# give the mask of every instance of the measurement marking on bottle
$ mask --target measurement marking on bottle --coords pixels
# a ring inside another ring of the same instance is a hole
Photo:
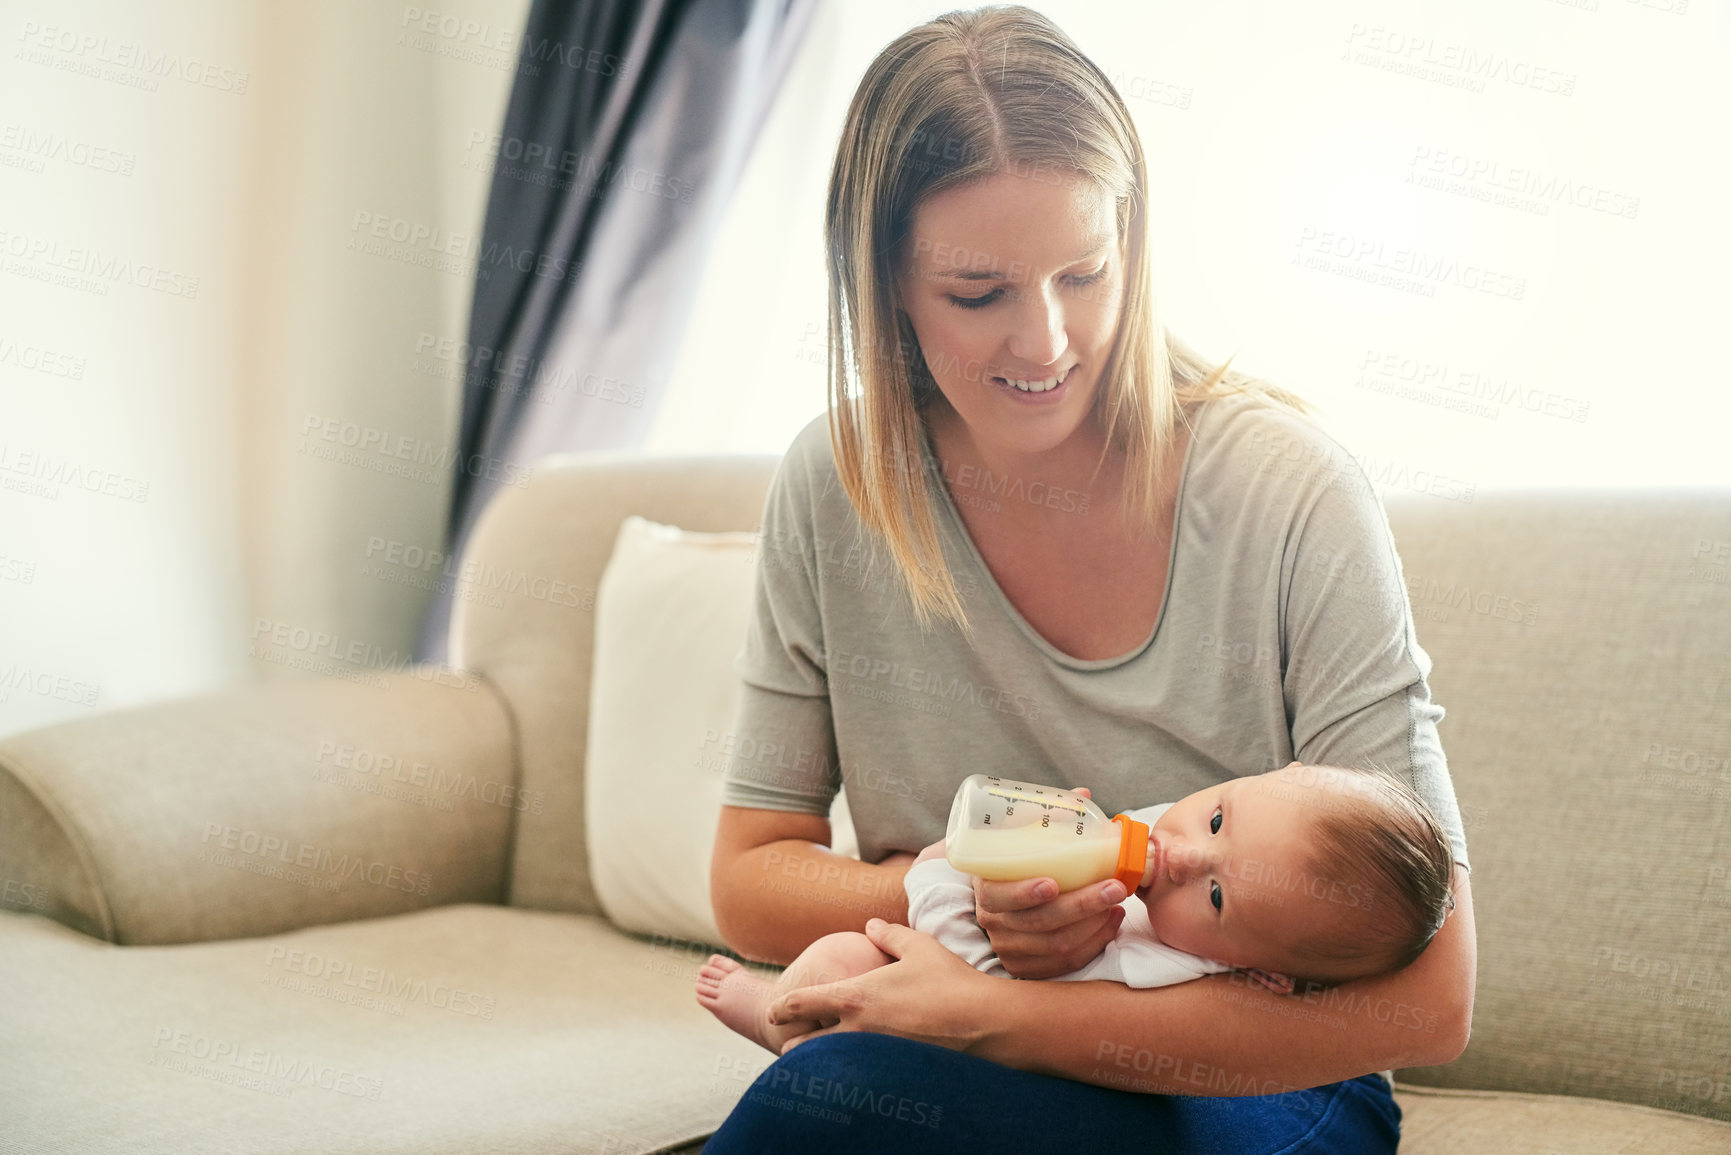
[[[989,796],[1004,799],[1008,805],[1007,814],[1013,812],[1013,806],[1018,803],[1036,804],[1048,809],[1055,807],[1077,814],[1086,814],[1085,808],[1080,805],[1066,802],[1060,799],[1047,800],[1033,795],[1044,795],[1043,791],[1016,791],[999,788],[988,788],[986,792]]]

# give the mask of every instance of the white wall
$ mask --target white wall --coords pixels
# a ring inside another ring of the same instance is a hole
[[[1158,302],[1165,322],[1201,351],[1289,386],[1320,404],[1325,419],[1387,489],[1436,487],[1443,501],[1502,486],[1731,484],[1731,394],[1721,353],[1731,246],[1724,116],[1731,103],[1731,4],[1683,0],[1473,1],[1454,4],[1042,0],[1038,2],[1113,78],[1132,109],[1151,160]],[[649,448],[672,453],[716,448],[775,453],[822,407],[825,298],[820,239],[823,189],[848,99],[871,57],[900,31],[953,5],[886,0],[842,6],[812,44],[734,202],[676,378],[678,392],[662,410]],[[1530,195],[1517,205],[1493,203],[1487,178],[1433,190],[1408,179],[1429,174],[1424,157],[1448,167],[1480,163],[1604,193],[1598,208]],[[1363,282],[1351,274],[1383,275],[1408,249],[1435,263],[1494,270],[1496,295],[1447,281],[1409,287]],[[1459,67],[1441,66],[1438,81],[1382,69],[1383,61],[1453,61],[1470,53],[1533,86],[1489,78],[1478,91],[1445,83],[1477,79]]]
[[[7,60],[0,72],[0,442],[0,693],[0,727],[9,729],[235,679],[244,673],[244,654],[226,641],[243,612],[234,377],[243,287],[235,254],[246,231],[241,192],[252,95],[238,90],[255,74],[251,7],[213,3],[150,18],[119,4],[11,4],[0,19]],[[207,87],[203,69],[157,70],[107,63],[126,45],[169,49],[215,69]]]
[[[460,363],[434,355],[464,338],[491,169],[482,142],[500,129],[527,0],[479,0],[434,6],[321,2],[261,5],[260,45],[268,70],[258,89],[250,196],[257,248],[245,261],[252,304],[242,375],[249,404],[243,423],[248,446],[249,616],[243,630],[262,679],[311,673],[362,676],[364,668],[407,665],[429,585],[451,579],[438,557],[453,477],[436,463],[455,453]],[[412,566],[398,560],[423,556],[436,560]]]
[[[410,264],[400,246],[381,256],[350,250],[357,211],[478,236],[489,176],[471,133],[496,131],[508,92],[512,53],[485,48],[486,36],[516,35],[528,0],[460,0],[437,7],[467,24],[415,28],[410,5],[196,0],[138,6],[118,0],[24,0],[0,11],[0,431],[0,733],[260,678],[307,676],[295,661],[353,674],[351,663],[279,645],[249,656],[258,619],[369,644],[372,665],[409,652],[424,590],[360,572],[371,539],[436,545],[450,478],[425,484],[299,454],[308,413],[445,445],[453,438],[456,385],[415,360],[420,335],[463,336],[471,279]]]
[[[342,673],[405,658],[436,566],[416,568],[377,557],[376,541],[436,550],[450,480],[391,477],[301,453],[308,415],[447,447],[455,437],[453,365],[416,352],[426,340],[463,337],[470,274],[424,267],[430,244],[358,249],[368,218],[478,238],[491,168],[483,142],[503,118],[512,52],[528,0],[447,0],[429,29],[411,4],[249,0],[15,0],[0,11],[0,733],[256,679]],[[1424,472],[1474,486],[1727,483],[1731,404],[1717,338],[1728,310],[1725,127],[1731,33],[1726,2],[1599,0],[1595,10],[1549,0],[1479,0],[1455,5],[1046,0],[1048,10],[1126,89],[1156,166],[1157,277],[1166,319],[1201,349],[1293,386],[1324,405],[1330,422],[1398,487]],[[820,224],[824,185],[846,101],[870,57],[900,30],[949,6],[898,0],[828,0],[735,199],[690,332],[650,450],[779,452],[824,403]],[[1520,275],[1520,301],[1444,284],[1428,297],[1292,264],[1308,228]],[[1640,201],[1632,218],[1554,202],[1540,214],[1407,183],[1420,148],[1529,168]],[[1345,60],[1360,25],[1569,75],[1570,96],[1492,80],[1478,93]],[[1478,375],[1587,418],[1579,422],[1501,402],[1477,416],[1431,403],[1460,398],[1429,383],[1402,397],[1357,384],[1370,349]],[[259,622],[331,638],[322,651],[252,643]],[[330,654],[358,640],[370,649],[359,664]]]

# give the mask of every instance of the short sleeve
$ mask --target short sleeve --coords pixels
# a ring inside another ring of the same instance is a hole
[[[786,454],[773,477],[763,513],[754,581],[754,598],[743,646],[733,667],[743,682],[732,729],[721,737],[724,780],[721,802],[727,805],[828,815],[841,784],[825,664],[820,608],[817,595],[813,489],[804,448],[809,439],[802,434]]]
[[[1468,868],[1467,849],[1459,810],[1437,728],[1446,711],[1431,699],[1427,680],[1432,662],[1417,640],[1401,567],[1384,508],[1359,464],[1336,445],[1331,463],[1314,475],[1320,487],[1293,528],[1286,559],[1287,584],[1282,623],[1283,692],[1295,759],[1304,763],[1387,770],[1405,777],[1431,808],[1449,838],[1456,861]]]

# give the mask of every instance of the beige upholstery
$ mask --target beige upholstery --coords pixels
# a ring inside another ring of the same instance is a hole
[[[453,663],[482,673],[501,690],[515,717],[523,787],[544,792],[548,802],[542,813],[518,816],[509,893],[512,905],[580,912],[599,911],[585,852],[581,767],[586,747],[593,620],[592,598],[624,518],[633,513],[655,522],[706,532],[756,529],[777,458],[738,455],[697,459],[590,455],[538,465],[535,484],[498,495],[478,522],[469,551],[485,566],[481,581],[497,578],[501,606],[459,599],[453,623]],[[551,584],[561,580],[579,591],[578,606],[562,605]]]
[[[1595,1155],[1722,1155],[1731,1149],[1731,1125],[1648,1108],[1575,1097],[1431,1088],[1396,1083],[1396,1097],[1402,1111],[1402,1155]]]
[[[171,947],[114,947],[32,915],[0,919],[0,971],[7,979],[7,1003],[30,1008],[27,1014],[7,1013],[0,1063],[0,1148],[40,1155],[146,1151],[177,1155],[383,1155],[517,1155],[522,1152],[628,1152],[652,1150],[708,1134],[772,1056],[714,1023],[691,994],[703,952],[624,936],[595,919],[480,905],[463,905],[257,938]]]
[[[756,527],[773,458],[554,460],[526,490],[507,490],[484,516],[463,569],[488,596],[459,601],[454,651],[473,679],[387,674],[380,686],[326,680],[255,688],[54,726],[0,741],[0,1132],[21,1151],[639,1152],[693,1142],[715,1126],[770,1057],[730,1035],[696,1006],[690,983],[706,950],[625,936],[593,912],[582,809],[593,591],[626,514],[705,531]],[[1730,586],[1706,558],[1731,537],[1731,493],[1478,494],[1470,506],[1405,494],[1387,499],[1411,594],[1472,848],[1481,965],[1472,1045],[1451,1067],[1400,1073],[1410,1152],[1727,1151],[1731,1073],[1731,796]]]
[[[474,678],[464,688],[407,674],[380,674],[384,687],[334,679],[262,687],[92,717],[15,736],[0,744],[0,878],[23,880],[49,897],[46,913],[92,935],[134,946],[239,937],[461,902],[499,902],[504,894],[510,807],[485,800],[516,781],[509,723],[498,694]]]
[[[1472,1040],[1465,1056],[1445,1069],[1402,1073],[1412,1083],[1614,1098],[1731,1119],[1731,1087],[1705,1101],[1676,1092],[1680,1082],[1731,1080],[1731,818],[1731,585],[1702,580],[1692,557],[1702,542],[1731,541],[1731,496],[1656,492],[1607,495],[1479,494],[1471,507],[1432,501],[1390,501],[1390,513],[1421,641],[1433,658],[1432,691],[1449,712],[1439,727],[1463,811],[1471,854],[1480,957]],[[1693,773],[1663,767],[1668,753],[1692,752]],[[1489,612],[1448,607],[1466,591]]]

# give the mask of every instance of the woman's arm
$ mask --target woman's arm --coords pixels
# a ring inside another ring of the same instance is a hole
[[[728,945],[749,959],[785,966],[816,939],[835,931],[861,930],[872,917],[906,925],[908,904],[902,880],[915,857],[901,851],[872,866],[830,850],[831,828],[827,817],[799,812],[722,806],[711,862],[711,900],[717,926]]]
[[[935,1042],[1017,1068],[1130,1091],[1200,1095],[1267,1094],[1329,1083],[1389,1068],[1445,1064],[1463,1051],[1470,1029],[1476,953],[1471,895],[1465,870],[1456,870],[1456,907],[1423,955],[1403,971],[1320,990],[1278,996],[1238,974],[1219,975],[1147,991],[1107,982],[1010,982],[951,966],[940,946],[907,928],[872,923],[866,933],[899,961],[843,984],[803,988],[783,995],[771,1008],[772,1018],[840,1018],[836,1026],[804,1036],[799,1042],[833,1030],[870,1030]]]
[[[970,1051],[1006,1065],[1126,1089],[1203,1095],[1262,1094],[1335,1082],[1383,1069],[1446,1064],[1464,1051],[1470,1030],[1476,962],[1473,914],[1467,871],[1456,869],[1457,905],[1422,956],[1405,970],[1328,988],[1278,996],[1240,974],[1219,975],[1148,992],[1111,983],[1017,983],[1019,997],[1005,1000]]]

